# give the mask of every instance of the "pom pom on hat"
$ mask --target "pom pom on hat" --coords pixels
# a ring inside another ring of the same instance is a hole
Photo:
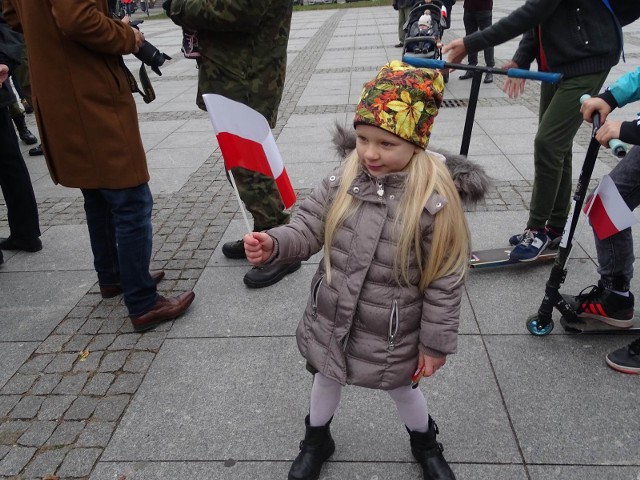
[[[427,148],[434,120],[442,101],[444,83],[442,75],[436,70],[413,67],[400,61],[393,61],[383,66],[375,78],[364,85],[354,120],[354,126],[360,124],[373,125],[388,131],[409,142],[423,148]]]
[[[432,22],[431,17],[432,16],[424,14],[420,16],[418,21],[418,25],[431,25]]]

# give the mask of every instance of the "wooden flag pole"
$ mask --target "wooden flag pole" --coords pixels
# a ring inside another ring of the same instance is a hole
[[[253,231],[250,225],[246,212],[237,187],[232,171],[228,170],[229,177],[238,202],[247,228],[247,231],[250,235]]]

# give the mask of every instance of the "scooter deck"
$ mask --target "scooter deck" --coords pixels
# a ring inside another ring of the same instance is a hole
[[[636,316],[633,321],[633,326],[629,328],[620,328],[614,327],[596,319],[588,318],[581,318],[579,323],[569,322],[563,317],[561,317],[560,322],[567,333],[578,334],[618,334],[622,335],[627,334],[638,334],[640,331],[640,321],[636,312]]]
[[[509,259],[509,255],[513,247],[509,247],[475,251],[471,253],[469,264],[470,268],[483,268],[500,267],[512,265],[529,265],[551,260],[555,259],[558,253],[558,249],[553,250],[547,249],[535,260],[527,262],[523,262]]]

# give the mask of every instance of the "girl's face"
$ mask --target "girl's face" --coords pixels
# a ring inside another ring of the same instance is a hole
[[[403,171],[408,165],[414,154],[420,151],[418,147],[383,129],[370,125],[360,124],[355,127],[357,137],[356,146],[356,150],[360,161],[369,174],[375,177],[390,173]]]

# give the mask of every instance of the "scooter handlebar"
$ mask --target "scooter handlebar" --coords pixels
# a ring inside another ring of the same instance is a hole
[[[627,154],[628,148],[627,144],[618,139],[611,139],[608,143],[610,149],[614,156],[618,158],[623,158]],[[587,100],[592,97],[586,93],[580,97],[580,103],[582,104]],[[594,120],[594,124],[596,124],[596,128],[600,127],[599,115],[598,112],[594,112],[594,118],[597,114],[597,123],[595,122],[596,118]]]
[[[554,84],[559,82],[562,78],[562,74],[556,73],[546,72],[542,72],[526,70],[522,69],[511,68],[506,70],[507,76],[513,78],[519,78],[535,80],[543,82],[548,83]]]
[[[506,75],[512,78],[519,78],[535,80],[550,83],[558,83],[562,78],[562,74],[557,73],[541,72],[532,71],[528,70],[511,68],[506,70],[502,69],[498,69],[491,67],[484,67],[456,64],[450,64],[443,60],[420,58],[418,57],[406,56],[402,58],[404,62],[416,67],[438,69],[450,68],[462,70],[478,70],[498,74]]]

